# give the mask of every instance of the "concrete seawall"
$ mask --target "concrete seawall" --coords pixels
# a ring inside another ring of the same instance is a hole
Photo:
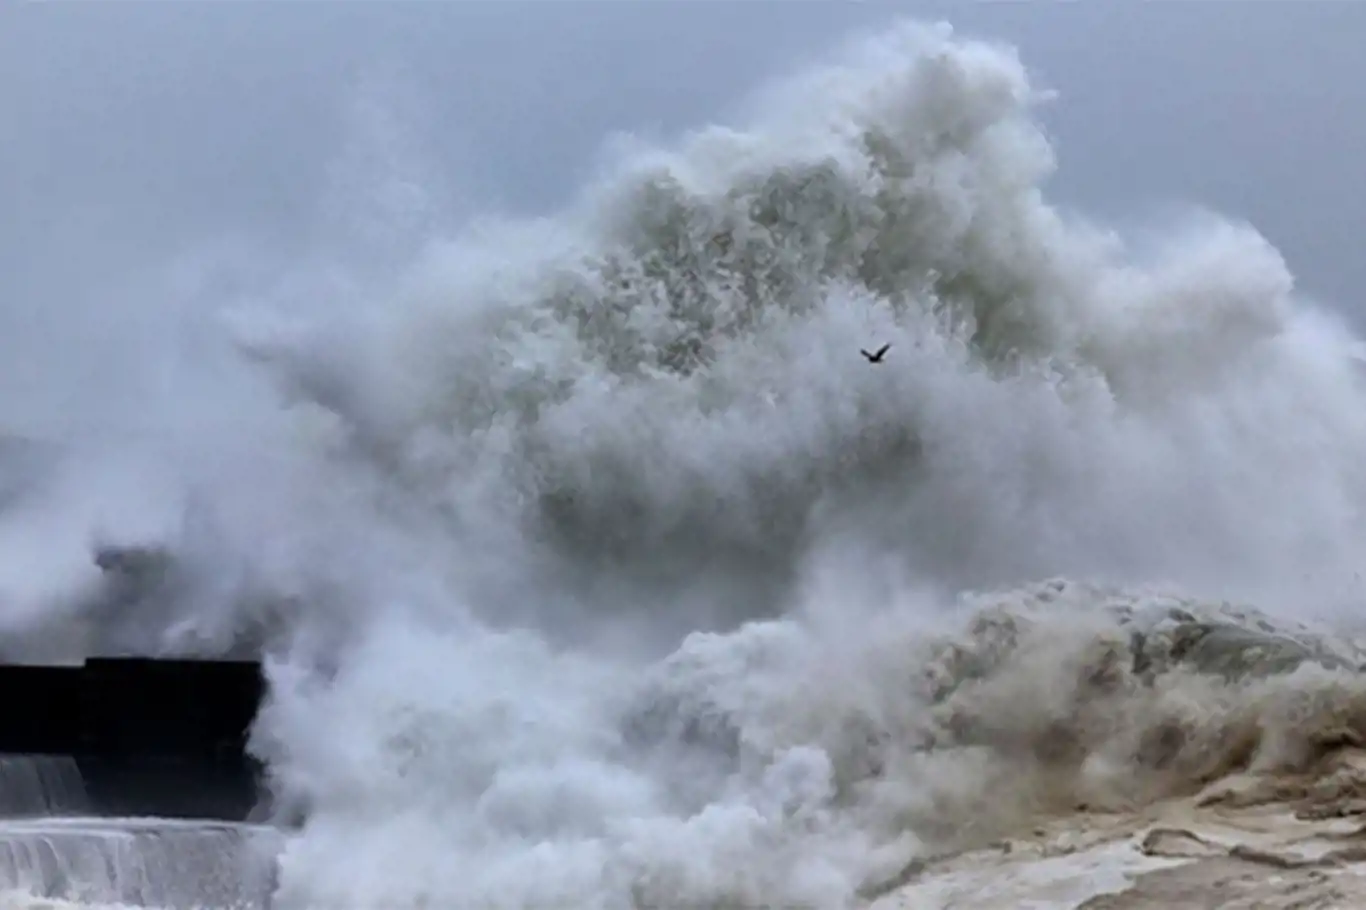
[[[258,765],[246,752],[246,736],[266,689],[259,664],[253,662],[91,658],[76,666],[36,666],[0,665],[0,754],[70,756],[79,769],[91,811],[97,815],[245,820],[258,801]]]

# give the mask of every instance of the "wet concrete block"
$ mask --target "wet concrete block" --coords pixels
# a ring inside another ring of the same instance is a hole
[[[259,664],[253,662],[94,658],[77,667],[0,666],[0,754],[61,755],[75,759],[93,812],[103,815],[153,815],[184,818],[246,819],[257,802],[258,764],[245,752],[250,727],[266,691]]]

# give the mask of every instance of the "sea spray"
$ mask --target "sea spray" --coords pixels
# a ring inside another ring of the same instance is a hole
[[[535,222],[493,221],[429,246],[369,309],[307,321],[238,319],[244,369],[272,379],[288,412],[244,423],[237,434],[186,444],[180,477],[204,517],[199,534],[166,534],[206,592],[119,617],[153,647],[192,641],[209,650],[263,628],[273,689],[253,734],[277,801],[297,823],[281,856],[278,907],[847,907],[918,857],[986,842],[1042,817],[1187,793],[1230,769],[1299,769],[1314,760],[1312,728],[1359,731],[1358,654],[1322,635],[1293,661],[1231,676],[1159,647],[1170,623],[1233,623],[1224,599],[1257,601],[1268,630],[1292,636],[1295,611],[1334,618],[1361,552],[1366,406],[1353,337],[1295,295],[1288,265],[1252,227],[1211,217],[1178,226],[1144,249],[1048,204],[1044,191],[1055,157],[1034,111],[1043,97],[1011,50],[910,23],[850,44],[830,60],[756,94],[747,121],[697,130],[668,147],[627,146],[564,212]],[[870,366],[857,351],[889,343],[886,362]],[[1095,580],[1029,587],[1053,576]]]

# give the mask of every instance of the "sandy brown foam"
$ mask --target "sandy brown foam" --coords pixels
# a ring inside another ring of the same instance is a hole
[[[912,776],[927,796],[908,813],[909,825],[934,848],[864,892],[880,907],[1011,907],[1024,905],[1092,908],[1343,906],[1366,898],[1366,882],[1354,872],[1366,855],[1366,703],[1366,680],[1358,671],[1361,653],[1355,643],[1228,604],[1129,595],[1057,580],[1022,592],[981,598],[965,635],[933,644],[924,680],[931,707],[924,748],[904,757],[901,772]]]

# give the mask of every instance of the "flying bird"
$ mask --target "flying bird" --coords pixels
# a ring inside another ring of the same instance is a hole
[[[881,363],[885,355],[892,345],[888,342],[874,353],[870,353],[866,350],[860,349],[860,353],[871,363]]]

